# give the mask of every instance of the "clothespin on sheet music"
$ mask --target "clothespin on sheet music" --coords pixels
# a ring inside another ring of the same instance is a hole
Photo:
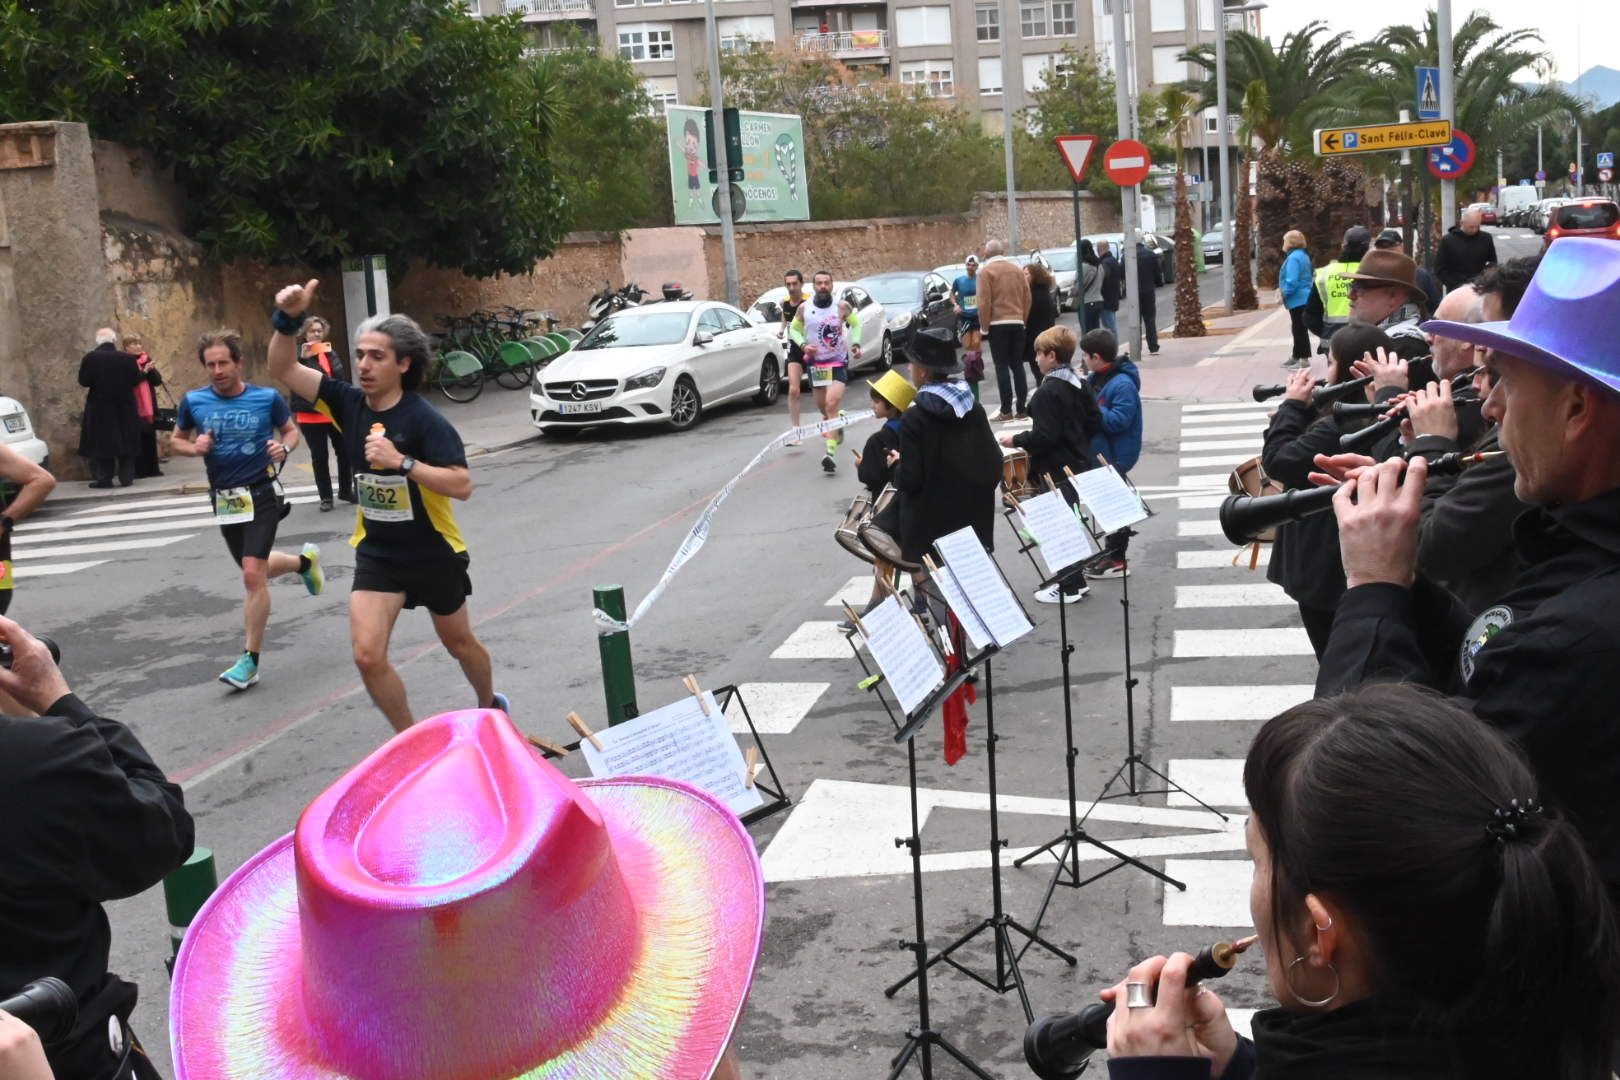
[[[682,682],[686,688],[697,700],[704,716],[709,718],[711,711],[703,692],[694,676],[689,674],[683,677]]]
[[[1047,486],[1048,492],[1053,492],[1058,490],[1058,486],[1049,472],[1043,477]]]
[[[755,785],[755,779],[760,766],[758,749],[754,746],[749,746],[745,753],[744,783],[746,787],[752,789]]]
[[[566,717],[567,721],[583,739],[588,739],[595,748],[600,751],[605,750],[604,745],[581,717],[575,712],[569,712]]]
[[[543,752],[559,758],[567,756],[570,752],[566,747],[532,734],[525,734],[525,738],[528,743]]]
[[[842,605],[850,621],[865,639],[866,631],[862,622],[859,616],[847,602],[843,602]]]

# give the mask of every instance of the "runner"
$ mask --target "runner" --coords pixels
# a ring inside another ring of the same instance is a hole
[[[471,592],[468,552],[452,512],[450,499],[467,500],[473,489],[462,440],[452,425],[415,392],[432,360],[431,343],[416,322],[402,315],[373,316],[358,327],[352,365],[359,387],[338,381],[298,363],[295,339],[319,282],[313,281],[285,288],[277,295],[268,360],[272,376],[332,418],[355,470],[354,482],[359,504],[351,545],[356,548],[356,565],[349,607],[354,660],[372,699],[397,732],[414,723],[404,683],[388,659],[389,639],[403,608],[427,607],[439,640],[461,666],[479,705],[511,713],[507,697],[494,691],[490,653],[472,632],[466,601]]]
[[[859,317],[848,302],[833,299],[833,275],[823,269],[813,275],[813,296],[799,306],[790,327],[790,339],[802,345],[804,359],[811,364],[811,381],[816,404],[824,420],[836,418],[849,374],[849,364],[861,358]],[[836,455],[844,437],[841,429],[828,434],[821,466],[827,475],[836,472]]]
[[[954,279],[951,286],[953,306],[958,317],[957,335],[964,354],[962,361],[964,376],[973,393],[976,402],[979,397],[979,386],[984,374],[981,346],[982,333],[978,313],[977,283],[976,278],[979,262],[977,254],[969,253],[964,260],[965,272]]]
[[[0,615],[7,614],[13,596],[14,578],[11,544],[13,528],[41,504],[57,484],[50,473],[7,446],[0,444]]]
[[[298,556],[272,550],[281,515],[281,501],[274,485],[279,466],[298,442],[298,432],[288,405],[275,390],[243,381],[240,340],[235,331],[219,329],[200,338],[197,352],[211,385],[187,392],[180,404],[170,448],[183,456],[204,457],[215,518],[232,556],[241,569],[244,588],[245,652],[219,679],[240,692],[257,683],[262,639],[271,608],[268,580],[289,573],[299,573],[310,595],[318,595],[324,586],[318,546],[307,542]]]
[[[801,344],[792,338],[789,327],[806,299],[803,288],[804,282],[802,271],[790,268],[784,275],[784,283],[787,293],[781,305],[781,326],[779,336],[787,341],[787,357],[785,366],[788,388],[788,401],[791,425],[796,429],[800,423],[800,407],[801,385],[805,372],[804,356]],[[794,439],[786,445],[800,446],[800,440]]]

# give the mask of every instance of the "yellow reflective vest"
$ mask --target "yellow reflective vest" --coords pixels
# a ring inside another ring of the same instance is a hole
[[[1350,315],[1349,281],[1347,275],[1355,273],[1360,263],[1335,260],[1323,266],[1315,273],[1315,285],[1322,302],[1325,322],[1342,324],[1349,321]]]

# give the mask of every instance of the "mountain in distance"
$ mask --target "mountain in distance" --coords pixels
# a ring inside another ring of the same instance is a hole
[[[1600,65],[1595,65],[1582,74],[1578,84],[1579,94],[1590,102],[1594,110],[1602,110],[1620,102],[1620,70]],[[1566,83],[1562,86],[1572,95],[1577,93],[1577,83]]]

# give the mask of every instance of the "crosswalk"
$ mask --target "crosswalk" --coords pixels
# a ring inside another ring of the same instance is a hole
[[[18,580],[75,574],[104,566],[122,556],[134,556],[178,545],[214,528],[212,508],[207,493],[150,495],[132,494],[93,498],[52,497],[14,529],[12,540],[14,575]],[[289,502],[296,505],[317,503],[319,498],[313,485],[286,487]]]

